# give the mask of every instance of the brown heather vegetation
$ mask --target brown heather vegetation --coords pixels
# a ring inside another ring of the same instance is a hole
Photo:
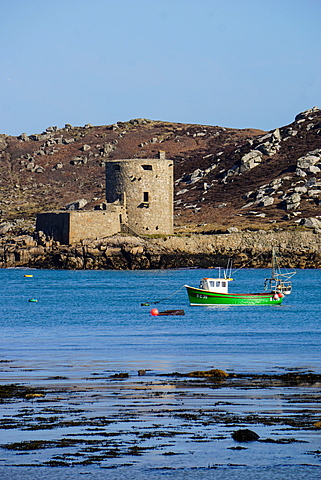
[[[105,200],[105,178],[104,163],[105,159],[134,158],[156,158],[159,150],[165,151],[167,158],[174,159],[175,173],[175,222],[176,232],[191,232],[207,233],[223,231],[230,227],[241,229],[254,229],[297,228],[299,218],[316,217],[319,213],[319,195],[302,194],[299,207],[290,212],[284,209],[284,196],[292,194],[295,186],[304,185],[307,180],[314,178],[321,181],[321,174],[308,172],[304,177],[297,174],[296,162],[299,158],[321,147],[321,110],[314,108],[297,116],[295,121],[290,125],[277,129],[280,140],[275,154],[263,154],[261,163],[245,172],[225,176],[237,168],[245,154],[260,147],[267,133],[256,129],[232,129],[215,126],[194,125],[137,119],[106,126],[93,126],[75,127],[68,125],[61,129],[50,127],[41,134],[13,136],[0,135],[0,199],[1,223],[17,220],[19,224],[33,228],[36,213],[64,208],[66,204],[82,198],[88,202],[85,208],[89,209]],[[262,207],[259,202],[247,206],[261,187],[277,179],[283,180],[279,191],[274,191],[274,204]]]

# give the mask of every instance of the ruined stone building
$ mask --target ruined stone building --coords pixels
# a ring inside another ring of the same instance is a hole
[[[107,160],[106,165],[106,201],[103,205],[103,210],[85,210],[59,211],[37,214],[36,231],[43,231],[46,235],[63,244],[77,243],[82,240],[110,236],[122,231],[140,234],[173,234],[173,161],[165,158],[165,152],[160,152],[158,159],[129,159]]]

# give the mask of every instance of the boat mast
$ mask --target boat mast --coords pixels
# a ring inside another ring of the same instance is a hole
[[[275,266],[276,268],[275,261],[275,251],[273,246],[272,248],[272,261],[271,278],[274,279],[275,277]]]

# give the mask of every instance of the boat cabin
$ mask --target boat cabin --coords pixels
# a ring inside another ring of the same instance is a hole
[[[205,290],[217,293],[228,293],[228,282],[232,280],[231,278],[204,278],[200,281],[200,285],[199,288]]]

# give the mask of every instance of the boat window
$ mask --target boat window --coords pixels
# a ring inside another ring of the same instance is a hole
[[[222,287],[226,287],[226,282],[224,281],[222,281]]]
[[[220,282],[218,281],[216,281],[216,287],[220,287]]]
[[[213,281],[209,281],[210,288],[211,287],[215,287],[215,282]]]
[[[152,165],[142,165],[142,168],[145,170],[152,170]]]

